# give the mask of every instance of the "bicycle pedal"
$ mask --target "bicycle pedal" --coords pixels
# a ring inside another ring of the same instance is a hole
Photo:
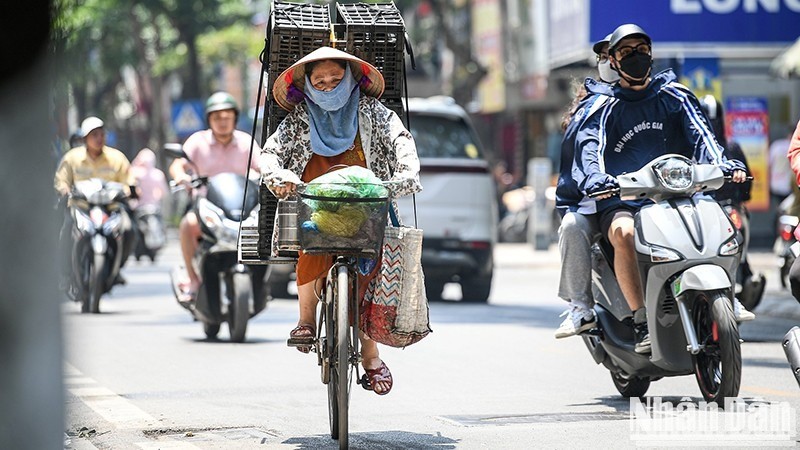
[[[287,341],[287,346],[292,347],[314,347],[314,341],[303,340],[301,339],[289,338]]]
[[[366,377],[365,373],[362,377],[357,379],[357,384],[361,385],[364,390],[372,391],[373,389],[370,382],[369,381]]]

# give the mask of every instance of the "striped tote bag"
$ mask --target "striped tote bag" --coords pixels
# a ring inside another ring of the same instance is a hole
[[[387,226],[385,231],[380,271],[368,285],[361,304],[360,327],[370,338],[385,345],[402,348],[417,342],[426,336],[432,331],[429,325],[429,312],[424,283],[424,276],[421,264],[422,242],[423,233],[421,229],[402,226]]]

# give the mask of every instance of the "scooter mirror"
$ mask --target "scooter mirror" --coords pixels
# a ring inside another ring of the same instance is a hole
[[[164,151],[169,155],[175,158],[184,158],[190,160],[186,154],[183,150],[182,145],[178,143],[164,143]]]

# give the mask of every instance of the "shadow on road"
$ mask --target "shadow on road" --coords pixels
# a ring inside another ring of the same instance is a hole
[[[757,314],[756,320],[740,324],[740,337],[744,340],[745,344],[749,342],[776,343],[781,343],[785,335],[790,329],[798,324],[797,320],[771,317],[760,319]]]
[[[351,433],[349,439],[350,448],[357,449],[368,449],[373,450],[390,449],[394,450],[401,449],[407,450],[446,449],[455,449],[459,441],[439,434],[435,435],[415,433],[404,431],[384,431],[376,432]],[[314,436],[289,438],[281,443],[295,445],[299,449],[339,449],[338,441],[332,439],[327,435],[318,435]]]
[[[461,324],[468,323],[493,324],[515,324],[551,328],[555,330],[563,319],[559,317],[564,308],[560,306],[547,307],[537,306],[504,305],[484,304],[469,304],[450,302],[436,302],[430,304],[431,324],[446,323],[457,323]]]

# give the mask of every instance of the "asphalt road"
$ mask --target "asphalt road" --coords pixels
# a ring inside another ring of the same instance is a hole
[[[218,341],[206,341],[201,326],[173,301],[167,272],[179,260],[174,242],[154,265],[130,261],[124,272],[129,284],[115,289],[101,304],[101,315],[81,315],[77,304],[64,303],[67,449],[301,449],[338,448],[328,435],[326,388],[320,381],[315,356],[302,354],[284,345],[287,334],[296,322],[296,301],[277,300],[251,321],[246,344],[230,344],[224,325]],[[535,252],[524,244],[501,244],[497,250],[497,268],[490,304],[478,305],[450,301],[431,303],[432,335],[404,350],[382,347],[382,355],[396,379],[393,391],[382,398],[355,385],[351,399],[351,447],[367,449],[634,448],[630,402],[617,393],[606,369],[594,363],[580,338],[553,339],[564,304],[555,294],[559,269],[557,251]],[[779,341],[789,328],[800,323],[800,305],[778,287],[773,257],[767,253],[753,256],[754,266],[768,272],[767,298],[756,311],[758,319],[742,326],[744,368],[740,396],[747,404],[764,401],[788,406],[796,419],[800,406],[800,389],[791,374]],[[647,397],[698,405],[702,397],[693,377],[687,376],[653,381]],[[445,294],[457,299],[457,285],[449,285]],[[797,435],[781,443],[797,446]]]

